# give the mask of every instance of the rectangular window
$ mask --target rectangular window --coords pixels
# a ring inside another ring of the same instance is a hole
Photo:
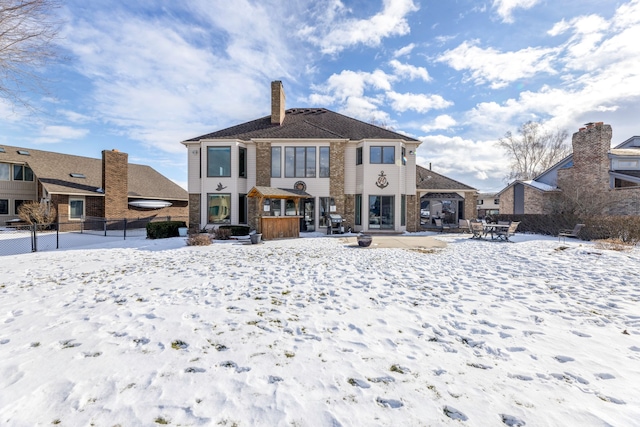
[[[407,161],[406,156],[406,149],[407,148],[403,147],[401,148],[402,164],[402,165],[406,165]]]
[[[499,197],[498,199],[494,199],[494,204],[499,205],[500,203]]]
[[[477,202],[478,205],[483,205],[484,200],[483,199],[479,199]]]
[[[13,165],[13,179],[16,181],[33,181],[34,178],[32,170],[26,165]]]
[[[84,199],[69,199],[69,219],[82,219],[84,216]]]
[[[207,213],[208,217],[207,220],[209,224],[229,224],[231,221],[231,194],[207,194]]]
[[[327,220],[327,216],[331,212],[331,208],[335,206],[335,202],[333,198],[329,197],[319,197],[319,210],[320,208],[319,215],[320,215],[319,222],[320,226],[324,226],[324,227],[328,226],[329,222]]]
[[[320,154],[319,163],[319,175],[321,178],[326,177],[330,177],[330,147],[319,147]]]
[[[281,206],[281,199],[267,199],[270,205],[270,208],[271,216],[280,216],[282,211]]]
[[[401,226],[406,226],[406,195],[401,195]]]
[[[9,181],[11,176],[10,171],[10,164],[6,163],[0,163],[0,180]]]
[[[231,177],[231,147],[207,147],[207,177]]]
[[[285,178],[301,177],[314,178],[316,175],[316,147],[285,147]]]
[[[238,205],[239,213],[238,211],[239,216],[238,221],[239,224],[247,224],[248,212],[247,195],[245,194],[240,194],[239,197],[238,201],[239,201]]]
[[[391,164],[395,163],[395,147],[391,146],[371,146],[370,149],[370,164]]]
[[[281,147],[271,147],[271,178],[281,178]]]
[[[369,196],[369,229],[394,229],[394,196]]]
[[[239,177],[247,178],[247,157],[246,152],[247,152],[246,148],[240,147],[239,148]]]
[[[285,202],[285,215],[288,216],[295,216],[297,213],[295,200],[291,199],[287,199]]]
[[[0,215],[8,215],[9,213],[9,200],[7,199],[0,199]]]
[[[361,165],[363,162],[363,148],[361,147],[357,147],[356,150],[356,165]]]
[[[355,225],[362,225],[362,195],[360,194],[356,194],[355,197]]]

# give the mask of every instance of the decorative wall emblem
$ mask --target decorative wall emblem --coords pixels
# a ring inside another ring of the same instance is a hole
[[[227,188],[228,187],[224,186],[223,185],[220,181],[216,189],[217,191],[221,191]]]
[[[381,171],[376,182],[376,186],[377,186],[382,189],[386,188],[389,184],[388,182],[385,174],[384,171]]]
[[[293,189],[300,191],[306,191],[306,189],[307,187],[305,182],[303,181],[297,181],[294,185]]]

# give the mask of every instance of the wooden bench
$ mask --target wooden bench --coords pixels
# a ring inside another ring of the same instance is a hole
[[[581,230],[585,225],[586,224],[576,224],[576,225],[573,230],[566,229],[564,230],[560,230],[558,236],[558,242],[562,238],[564,242],[565,241],[567,237],[574,238],[579,238],[579,234]]]

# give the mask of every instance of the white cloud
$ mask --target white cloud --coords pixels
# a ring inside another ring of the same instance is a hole
[[[305,25],[298,31],[298,35],[319,47],[323,54],[336,54],[347,48],[361,44],[368,46],[378,46],[384,38],[409,34],[410,30],[406,17],[409,13],[417,11],[418,7],[410,0],[384,0],[384,6],[382,11],[366,19],[347,18],[345,15],[351,11],[343,7],[332,7],[326,8],[325,16],[321,16],[316,26]],[[323,8],[327,7],[323,4]]]
[[[445,130],[450,128],[456,125],[457,123],[455,119],[449,115],[439,115],[429,124],[423,125],[420,129],[425,132],[431,132],[435,130]]]
[[[404,64],[395,59],[388,62],[394,70],[394,74],[400,77],[410,79],[408,80],[413,80],[417,78],[424,80],[426,82],[430,81],[431,79],[426,68],[414,66],[409,64]]]
[[[392,101],[391,106],[395,111],[403,112],[408,110],[412,110],[420,113],[424,113],[434,109],[444,109],[454,104],[450,101],[445,100],[442,96],[438,95],[415,94],[411,93],[403,93],[403,94],[391,91],[386,93],[386,96]]]
[[[529,9],[536,5],[541,0],[493,0],[493,7],[501,18],[503,22],[508,23],[514,22],[512,14],[515,9]]]
[[[500,52],[493,48],[483,49],[477,46],[475,41],[465,41],[457,47],[444,53],[437,58],[437,62],[444,62],[456,70],[460,71],[469,70],[470,74],[464,80],[471,81],[478,85],[488,83],[493,90],[506,86],[511,82],[536,75],[541,72],[555,74],[552,63],[558,53],[558,49],[544,48],[527,48],[512,52]]]
[[[56,143],[68,140],[82,139],[89,134],[89,129],[75,128],[68,126],[49,125],[42,128],[39,132],[39,136],[32,140],[36,143]]]
[[[394,58],[402,57],[403,56],[409,55],[416,46],[414,43],[410,43],[410,44],[396,50],[393,54]]]

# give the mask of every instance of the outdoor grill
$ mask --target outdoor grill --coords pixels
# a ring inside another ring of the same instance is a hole
[[[328,214],[327,217],[328,224],[327,225],[327,234],[344,234],[343,220],[342,216],[338,214]]]

